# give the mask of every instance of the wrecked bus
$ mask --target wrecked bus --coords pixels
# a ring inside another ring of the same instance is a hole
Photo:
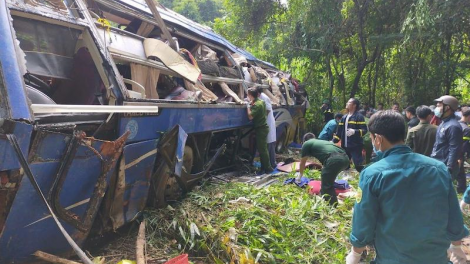
[[[302,88],[295,79],[236,47],[210,30],[164,8],[149,8],[144,0],[0,0],[0,174],[0,263],[24,263],[34,261],[33,253],[39,250],[50,254],[67,255],[74,251],[88,263],[79,248],[89,236],[114,230],[134,220],[146,206],[161,206],[178,199],[210,171],[230,168],[242,150],[251,153],[252,136],[244,102],[247,87],[261,86],[273,102],[277,128],[278,148],[279,152],[302,133],[304,112],[307,106]]]

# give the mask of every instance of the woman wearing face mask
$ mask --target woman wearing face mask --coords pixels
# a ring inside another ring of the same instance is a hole
[[[269,132],[269,128],[267,124],[266,106],[264,102],[258,98],[259,94],[256,88],[249,88],[247,92],[248,92],[248,99],[251,101],[247,109],[248,118],[253,121],[256,137],[256,141],[257,149],[259,153],[260,157],[262,172],[267,173],[271,173],[273,170],[270,163],[269,155],[267,145],[267,137]]]

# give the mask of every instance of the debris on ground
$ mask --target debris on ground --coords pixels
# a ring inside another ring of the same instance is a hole
[[[352,220],[352,208],[354,204],[359,175],[355,170],[349,169],[339,174],[337,184],[344,185],[345,192],[338,193],[338,207],[332,207],[319,196],[311,193],[316,193],[312,186],[300,189],[296,184],[283,185],[284,181],[294,174],[281,172],[261,175],[248,175],[244,172],[231,172],[215,175],[191,192],[180,202],[170,205],[163,209],[147,210],[144,214],[146,224],[146,233],[147,263],[164,263],[183,254],[188,254],[190,263],[200,264],[209,263],[343,263],[350,248],[349,237]],[[116,263],[115,257],[132,259],[136,251],[125,249],[137,235],[136,227],[129,234],[132,239],[121,238],[119,242],[124,249],[117,254],[116,247],[110,246],[116,256],[106,259],[106,263]],[[312,183],[321,179],[321,171],[314,169],[306,169],[304,174]],[[375,257],[374,249],[368,247],[363,259],[367,263]],[[464,240],[464,250],[470,251],[470,240]],[[465,217],[466,223],[470,223],[470,219]],[[292,162],[297,161],[291,155]]]

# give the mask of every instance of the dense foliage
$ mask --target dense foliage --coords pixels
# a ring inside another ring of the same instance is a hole
[[[463,103],[470,102],[470,57],[470,5],[467,0],[222,0],[223,6],[213,26],[216,31],[235,44],[250,51],[260,58],[271,62],[281,69],[290,71],[308,86],[311,103],[317,109],[323,99],[328,98],[333,102],[335,109],[341,109],[349,97],[358,97],[361,101],[373,104],[384,103],[387,108],[396,100],[403,107],[410,105],[430,104],[438,95],[451,94],[460,98]],[[175,8],[184,2],[198,3],[203,0],[175,0]],[[199,6],[200,16],[207,11]],[[320,111],[316,110],[311,113],[318,115]]]
[[[243,264],[266,263],[343,263],[350,246],[348,240],[351,224],[353,199],[349,198],[336,208],[332,208],[321,197],[309,195],[306,190],[293,185],[276,184],[264,189],[242,183],[230,183],[221,185],[213,184],[205,186],[200,190],[193,192],[175,209],[171,207],[147,212],[149,247],[164,248],[177,255],[183,252],[189,253],[192,258],[202,257],[204,263],[239,263]],[[309,171],[308,176],[314,178],[320,178],[320,171]]]
[[[181,14],[199,23],[209,25],[207,26],[212,26],[215,18],[223,16],[223,0],[159,0],[158,2],[164,6],[164,7],[169,8],[180,14]]]

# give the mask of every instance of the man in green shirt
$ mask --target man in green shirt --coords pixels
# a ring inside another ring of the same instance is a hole
[[[264,102],[258,98],[259,94],[256,88],[248,88],[248,97],[250,101],[250,105],[247,109],[248,118],[253,121],[253,125],[255,130],[257,150],[258,150],[260,156],[261,166],[262,172],[267,173],[271,173],[273,170],[270,163],[269,155],[267,145],[267,137],[269,132],[269,128],[267,124],[267,116],[266,107]]]
[[[408,146],[416,153],[422,154],[429,157],[431,155],[433,147],[436,137],[437,126],[430,124],[430,122],[433,116],[432,111],[428,106],[423,105],[416,108],[416,113],[420,121],[418,125],[409,129],[406,140],[406,145]]]
[[[305,165],[308,157],[315,157],[322,163],[323,167],[321,173],[321,193],[326,201],[333,205],[337,202],[336,191],[335,193],[334,184],[335,180],[338,174],[349,166],[349,158],[344,150],[331,142],[317,139],[315,139],[313,135],[305,138],[306,142],[302,146],[301,154],[302,158],[300,164],[300,170],[295,182],[299,182],[305,169]]]

